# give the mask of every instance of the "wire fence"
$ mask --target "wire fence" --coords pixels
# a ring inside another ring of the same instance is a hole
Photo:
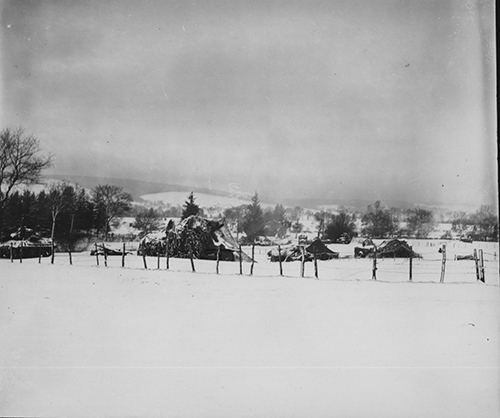
[[[71,265],[76,268],[83,267],[118,269],[122,268],[140,270],[157,271],[167,279],[171,273],[184,273],[193,271],[193,266],[197,274],[227,276],[248,276],[261,277],[301,278],[301,261],[282,262],[270,262],[267,257],[268,247],[255,247],[254,252],[256,261],[252,269],[252,263],[241,262],[220,261],[217,269],[216,261],[195,259],[192,265],[190,259],[183,258],[142,256],[136,255],[137,243],[125,243],[126,255],[91,255],[89,251],[74,253],[55,252],[54,265]],[[440,282],[443,265],[443,257],[415,258],[411,259],[403,258],[376,258],[375,277],[377,281],[390,282]],[[328,281],[374,281],[374,262],[372,258],[361,258],[345,257],[326,261],[308,262],[304,263],[304,278]],[[475,260],[460,260],[448,256],[444,268],[444,283],[473,283],[478,281],[478,274]],[[499,286],[499,265],[495,251],[484,251],[484,282],[488,285]],[[51,264],[51,257],[15,259],[10,262],[36,264]],[[246,246],[245,251],[250,254],[251,249]],[[9,262],[7,258],[0,262]]]

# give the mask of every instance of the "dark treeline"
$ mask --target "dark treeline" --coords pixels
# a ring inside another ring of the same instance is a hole
[[[51,235],[53,202],[48,191],[42,191],[37,194],[27,190],[23,192],[16,191],[6,200],[3,210],[2,228],[1,232],[3,241],[12,233],[22,227],[31,229],[36,233],[47,237]],[[60,241],[68,241],[69,233],[72,217],[73,219],[73,238],[83,234],[92,234],[95,229],[103,226],[101,221],[97,215],[94,204],[84,190],[71,186],[67,186],[64,191],[63,198],[63,205],[57,217],[57,221],[55,225],[55,238]]]
[[[98,237],[105,240],[119,216],[135,216],[135,226],[140,232],[140,236],[161,228],[161,218],[172,216],[186,217],[192,214],[203,215],[203,210],[196,205],[194,195],[190,194],[183,208],[176,209],[175,214],[170,211],[129,205],[132,198],[119,187],[101,184],[89,192],[79,186],[59,183],[37,193],[28,190],[14,192],[6,200],[3,207],[0,229],[0,239],[4,241],[20,228],[28,228],[41,236],[50,237],[54,225],[54,239],[60,245],[66,246],[84,238]],[[420,208],[401,210],[385,207],[378,201],[368,207],[364,213],[352,213],[345,209],[335,213],[320,211],[313,214],[317,224],[317,234],[320,238],[336,242],[347,242],[355,236],[378,238],[400,237],[409,238],[427,238],[436,225],[432,211]],[[301,218],[305,211],[301,208],[285,208],[279,204],[271,208],[263,208],[256,193],[249,204],[226,209],[222,214],[228,224],[237,234],[244,233],[244,242],[253,242],[264,236],[282,238],[293,234],[298,235],[303,229]],[[440,238],[465,237],[475,240],[492,241],[498,238],[498,219],[491,207],[483,206],[473,214],[455,213],[452,222],[452,230]],[[59,209],[54,220],[54,208]]]
[[[499,227],[497,214],[491,206],[483,205],[474,214],[467,214],[463,212],[456,212],[453,217],[452,222],[452,231],[456,233],[456,234],[468,236],[472,240],[494,241],[498,240]]]
[[[20,229],[28,229],[43,237],[53,237],[57,243],[65,245],[72,244],[82,238],[99,236],[105,239],[111,228],[113,220],[120,216],[126,215],[130,208],[129,203],[132,199],[118,187],[107,185],[99,185],[90,193],[80,187],[63,183],[59,183],[37,193],[27,190],[22,192],[16,191],[9,195],[5,201],[2,209],[0,227],[0,236],[2,241],[9,239],[10,235]]]

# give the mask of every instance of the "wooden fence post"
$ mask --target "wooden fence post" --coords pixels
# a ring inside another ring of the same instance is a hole
[[[219,274],[219,269],[220,253],[220,244],[217,248],[216,259],[216,274]]]
[[[442,259],[441,270],[440,283],[443,283],[444,281],[445,276],[446,258],[446,244],[443,244],[441,249],[442,253]]]
[[[13,261],[13,243],[10,243],[10,260],[12,264]]]
[[[282,276],[283,276],[282,262],[281,255],[281,248],[279,244],[278,246],[278,253],[279,269],[279,275]]]
[[[21,239],[19,250],[19,258],[21,264],[23,261],[23,242]]]
[[[301,270],[300,275],[301,273],[301,278],[303,278],[305,274],[305,250],[304,246],[300,246],[301,252]]]
[[[372,273],[372,280],[377,280],[376,274],[377,268],[377,252],[375,248],[373,260]]]
[[[239,246],[239,274],[241,275],[243,274],[242,269],[242,252],[241,243]]]
[[[39,265],[41,262],[42,250],[42,246],[40,243],[39,245],[38,257],[38,261]]]
[[[51,239],[51,264],[54,264],[55,250],[54,241],[55,240]]]
[[[157,254],[157,268],[159,271],[160,267],[160,252],[158,249]]]
[[[147,263],[146,258],[145,251],[143,248],[142,255],[144,268],[147,270]]]
[[[103,241],[102,246],[103,246],[104,260],[105,267],[107,267],[107,250]]]
[[[255,243],[253,243],[252,246],[252,260],[250,270],[250,275],[253,275],[254,264],[255,262],[254,258],[255,250]]]
[[[480,279],[484,284],[485,282],[485,270],[484,265],[483,250],[481,249],[479,250],[480,272]]]
[[[122,247],[122,264],[121,262],[122,267],[125,267],[125,260],[126,246],[125,242],[123,242]]]
[[[72,232],[74,224],[74,219],[75,215],[73,213],[71,216],[71,220],[70,227],[68,235],[68,244],[69,262],[71,266],[72,264],[72,257],[71,244]]]
[[[480,279],[479,263],[478,254],[477,256],[477,251],[475,248],[473,251],[473,256],[475,264],[476,278],[477,281],[481,280]]]
[[[189,251],[189,254],[190,260],[192,271],[193,272],[195,272],[195,267],[193,257],[193,253],[191,248]]]
[[[96,261],[96,265],[99,266],[99,260],[98,249],[97,242],[95,242],[95,251]]]
[[[318,270],[317,255],[316,250],[315,248],[313,254],[314,258],[314,262],[315,278],[317,279],[319,278],[318,274]]]
[[[414,257],[410,256],[409,261],[409,281],[412,281],[412,264],[413,258]]]
[[[166,268],[168,271],[169,267],[169,239],[167,236],[166,243]]]

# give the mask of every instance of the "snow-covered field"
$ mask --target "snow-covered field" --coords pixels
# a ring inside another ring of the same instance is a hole
[[[147,258],[148,270],[144,270],[141,258],[130,254],[123,270],[120,257],[109,257],[107,269],[101,256],[99,268],[88,253],[74,254],[74,266],[69,266],[66,254],[57,254],[55,266],[47,260],[0,261],[0,416],[38,416],[301,417],[495,417],[499,415],[499,301],[497,247],[485,244],[486,284],[476,282],[473,261],[454,261],[449,243],[445,284],[439,284],[440,258],[437,248],[422,244],[423,260],[414,260],[414,280],[408,283],[408,260],[379,260],[378,281],[371,281],[371,260],[342,259],[319,263],[320,280],[314,280],[311,262],[306,265],[306,278],[298,278],[299,263],[284,263],[284,277],[278,277],[278,264],[265,262],[265,248],[257,248],[254,277],[248,276],[249,264],[244,264],[244,276],[238,275],[238,263],[221,263],[220,276],[215,275],[215,262],[196,260],[196,273],[190,272],[189,260],[171,259],[171,271],[165,271],[165,259],[161,259],[161,270],[156,270],[156,258]],[[458,243],[457,254],[469,248]],[[347,255],[350,246],[341,246]]]

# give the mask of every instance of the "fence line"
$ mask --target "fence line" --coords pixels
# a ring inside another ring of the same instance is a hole
[[[367,258],[356,259],[352,258],[341,258],[328,261],[317,260],[310,263],[303,263],[299,261],[282,263],[281,268],[279,263],[264,262],[256,263],[243,273],[244,276],[277,277],[281,274],[285,278],[312,278],[316,277],[321,280],[347,281],[351,280],[368,281],[373,275],[373,263],[375,259]],[[430,281],[440,283],[440,268],[437,262],[443,260],[412,259],[411,279],[409,272],[410,259],[376,258],[376,279],[384,282],[388,281]],[[72,266],[92,266],[100,268],[109,268],[118,267],[137,270],[148,269],[148,265],[157,267],[158,257],[128,255],[112,256],[105,253],[105,264],[100,263],[99,254],[95,253],[95,259],[87,253],[72,253]],[[475,260],[458,260],[448,259],[445,272],[445,282],[477,282]],[[485,283],[498,285],[498,262],[483,259],[481,273],[485,278]],[[193,271],[189,264],[191,260],[187,258],[169,258],[174,268],[160,267],[151,271],[176,272],[188,272]],[[201,274],[216,274],[215,261],[196,259],[197,269]],[[220,274],[231,275],[239,275],[239,262],[220,262]],[[34,258],[22,258],[25,264],[31,262],[44,264],[51,262],[50,257],[46,258],[38,257]],[[68,265],[68,257],[55,257],[55,265]],[[300,272],[304,266],[304,273]],[[128,263],[123,263],[126,258]],[[49,260],[44,263],[41,260]]]

